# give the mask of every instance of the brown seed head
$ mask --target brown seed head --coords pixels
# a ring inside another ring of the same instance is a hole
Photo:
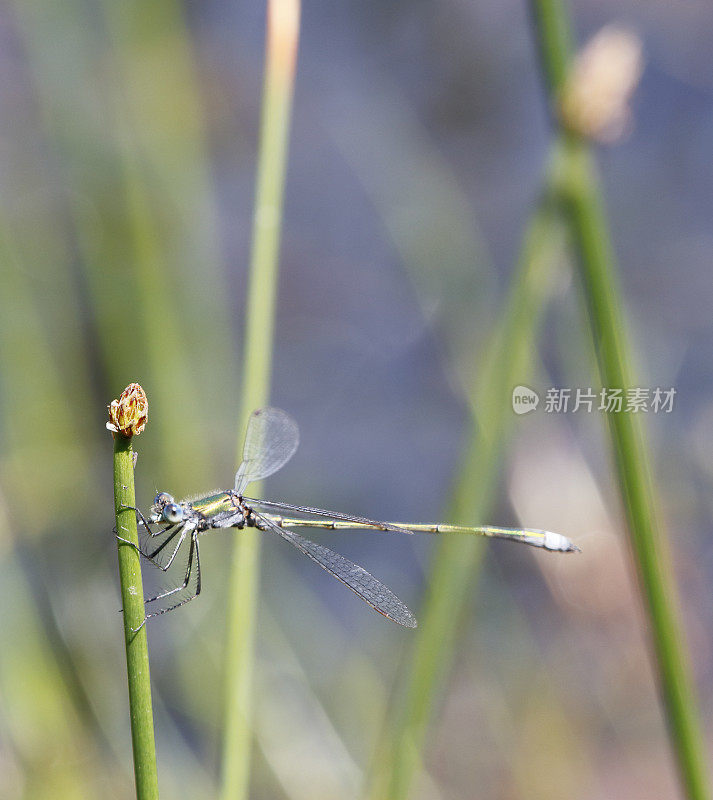
[[[107,429],[114,433],[118,433],[126,437],[140,434],[146,426],[148,415],[148,403],[146,395],[142,387],[136,383],[131,383],[122,393],[118,399],[112,401],[109,407],[109,421],[106,425]]]

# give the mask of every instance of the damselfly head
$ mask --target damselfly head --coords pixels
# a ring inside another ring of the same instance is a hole
[[[170,505],[175,505],[174,497],[165,492],[159,492],[155,497],[152,505],[150,518],[152,522],[159,522],[164,521],[164,509]]]

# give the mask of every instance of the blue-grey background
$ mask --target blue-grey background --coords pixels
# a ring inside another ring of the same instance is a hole
[[[242,340],[260,109],[265,18],[262,3],[99,2],[9,3],[0,12],[0,354],[0,631],[0,795],[4,797],[131,797],[132,782],[112,513],[110,436],[103,430],[106,404],[130,381],[139,380],[150,398],[150,425],[136,444],[138,502],[147,507],[158,488],[182,495],[229,484],[235,468]],[[443,2],[304,4],[286,191],[272,398],[299,421],[303,442],[293,461],[265,487],[268,496],[384,518],[424,521],[448,519],[448,496],[466,443],[468,387],[502,308],[524,231],[538,194],[552,136],[525,3]],[[678,796],[627,551],[602,414],[550,415],[541,408],[514,421],[495,514],[487,522],[549,528],[571,536],[584,550],[575,560],[492,542],[459,630],[457,656],[427,738],[427,755],[414,797],[433,798],[642,798]],[[642,37],[646,67],[633,103],[634,127],[625,141],[597,151],[641,387],[677,387],[674,412],[645,417],[708,737],[713,679],[711,644],[712,300],[713,6],[696,1],[682,4],[578,2],[572,8],[580,43],[609,22],[625,23]],[[412,634],[389,624],[298,554],[269,539],[264,546],[255,695],[254,798],[358,797],[393,689],[404,679]],[[161,787],[170,797],[212,797],[216,791],[229,532],[203,543],[205,591],[198,601],[150,626]],[[560,266],[535,351],[533,388],[599,386],[576,277],[566,259]],[[314,535],[375,572],[417,611],[426,583],[433,541],[345,533]]]

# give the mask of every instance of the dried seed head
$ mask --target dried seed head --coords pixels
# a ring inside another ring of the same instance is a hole
[[[119,433],[126,437],[140,434],[146,426],[148,414],[148,403],[146,395],[142,387],[136,383],[132,383],[125,389],[117,400],[113,400],[109,407],[109,421],[105,426],[115,434]]]
[[[640,38],[630,30],[614,25],[608,25],[600,30],[585,46],[576,58],[559,97],[559,115],[567,127],[583,136],[605,143],[612,143],[625,134],[631,127],[631,113],[629,102],[637,86],[643,70],[642,45]]]

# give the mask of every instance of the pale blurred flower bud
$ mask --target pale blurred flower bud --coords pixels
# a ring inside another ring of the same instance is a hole
[[[629,103],[640,79],[643,69],[642,41],[633,31],[614,25],[608,25],[600,30],[585,46],[576,58],[559,97],[559,114],[564,124],[570,129],[581,135],[603,143],[612,143],[624,135],[631,127],[632,118]]]
[[[148,403],[146,395],[142,387],[136,383],[132,383],[123,391],[118,400],[113,400],[109,407],[109,421],[106,425],[107,429],[115,433],[119,433],[126,437],[140,434],[146,426],[148,414]]]

